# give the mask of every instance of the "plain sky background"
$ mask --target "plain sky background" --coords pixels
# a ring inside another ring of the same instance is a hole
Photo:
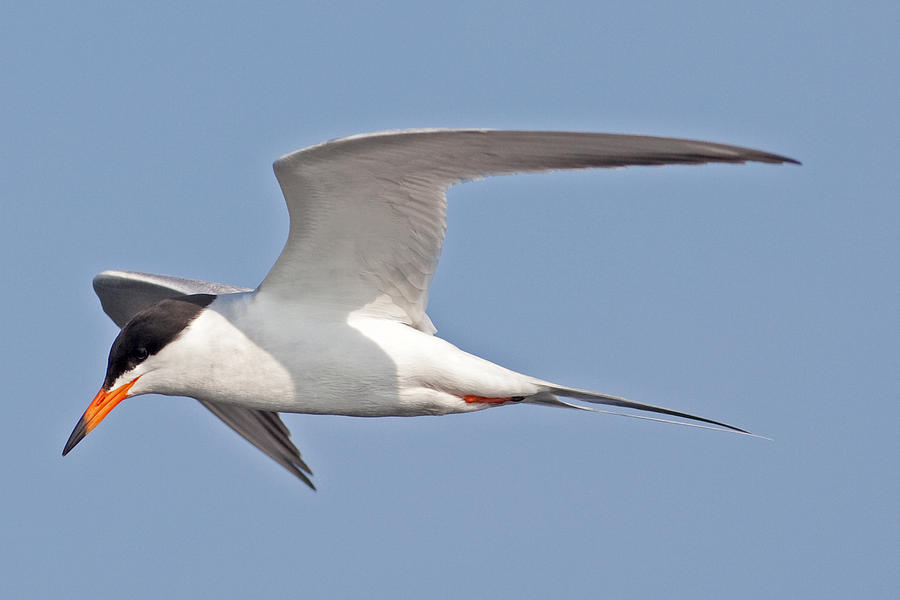
[[[496,3],[154,3],[149,9],[114,3],[5,3],[0,24],[0,219],[3,433],[0,443],[0,595],[4,598],[413,598],[896,598],[900,587],[900,403],[900,165],[900,9],[896,2]],[[321,491],[313,493],[189,399],[147,396],[126,401],[65,460],[60,455],[65,439],[100,385],[116,328],[101,311],[89,281],[99,270],[121,268],[255,286],[268,271],[286,237],[287,216],[270,164],[283,153],[330,138],[376,130],[430,126],[584,130],[690,137],[755,147],[795,157],[805,164],[646,168],[496,178],[451,189],[448,236],[428,307],[440,335],[469,351],[535,376],[701,414],[772,436],[772,441],[540,407],[517,406],[452,417],[378,420],[292,415],[285,417]]]

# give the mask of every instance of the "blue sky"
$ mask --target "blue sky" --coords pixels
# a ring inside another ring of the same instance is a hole
[[[2,449],[0,596],[45,598],[348,597],[518,598],[893,597],[900,584],[898,449],[900,330],[899,262],[900,8],[887,2],[847,8],[837,3],[572,3],[527,7],[514,3],[395,3],[365,6],[331,3],[130,7],[96,2],[6,6],[0,28],[3,93],[0,115],[0,254],[7,286],[0,302],[6,343],[0,345],[5,421]],[[256,286],[277,256],[287,231],[287,215],[269,165],[281,154],[330,138],[367,131],[428,126],[585,130],[691,137],[766,149],[802,160],[803,167],[743,166],[670,167],[496,178],[451,189],[448,236],[428,311],[443,337],[476,354],[538,377],[721,419],[774,438],[774,442],[568,411],[522,406],[440,418],[374,420],[288,415],[285,419],[316,476],[319,493],[312,493],[189,399],[146,396],[126,401],[65,460],[59,455],[66,438],[102,381],[108,348],[117,331],[92,295],[91,276],[112,267]]]

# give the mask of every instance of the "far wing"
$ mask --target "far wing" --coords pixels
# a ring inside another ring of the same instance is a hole
[[[437,265],[446,228],[446,188],[456,183],[489,175],[635,165],[765,162],[770,163],[797,162],[788,158],[751,149],[699,141],[628,135],[587,133],[473,130],[419,130],[359,135],[327,142],[288,154],[274,162],[274,170],[284,194],[291,218],[290,232],[284,250],[259,289],[259,293],[277,295],[290,301],[351,311],[363,309],[371,314],[403,322],[429,333],[435,332],[425,313],[428,288]]]
[[[189,294],[223,294],[250,291],[246,288],[211,282],[125,271],[105,271],[94,278],[93,285],[104,310],[118,326],[123,327],[135,313],[163,299]],[[204,406],[252,444],[288,470],[313,489],[316,489],[308,476],[313,474],[302,458],[299,451],[290,440],[290,432],[281,420],[278,413],[247,408],[226,403],[199,401]]]
[[[105,313],[121,328],[138,312],[161,300],[189,294],[212,294],[216,295],[252,291],[246,288],[224,284],[159,275],[135,272],[110,270],[98,274],[93,280],[93,286]]]

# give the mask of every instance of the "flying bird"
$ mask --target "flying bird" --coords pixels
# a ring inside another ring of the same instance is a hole
[[[455,184],[492,175],[642,165],[764,162],[800,164],[786,157],[747,148],[693,140],[601,133],[434,129],[382,132],[345,137],[298,150],[275,161],[274,169],[290,213],[290,231],[283,251],[262,283],[254,290],[216,283],[125,271],[103,271],[92,282],[104,310],[121,329],[111,347],[104,383],[64,445],[65,456],[125,398],[150,393],[194,397],[225,423],[312,488],[311,473],[280,418],[279,412],[360,416],[417,416],[467,412],[524,403],[559,406],[609,413],[561,398],[662,414],[696,423],[624,413],[613,414],[749,434],[743,429],[698,416],[609,395],[562,386],[512,371],[466,352],[439,338],[426,312],[428,289],[439,259],[446,228],[446,189]]]

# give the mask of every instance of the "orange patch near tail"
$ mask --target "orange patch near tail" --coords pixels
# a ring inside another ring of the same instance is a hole
[[[510,397],[500,398],[491,398],[472,395],[466,395],[462,397],[466,403],[478,403],[497,404],[501,404],[509,401],[512,399]]]

